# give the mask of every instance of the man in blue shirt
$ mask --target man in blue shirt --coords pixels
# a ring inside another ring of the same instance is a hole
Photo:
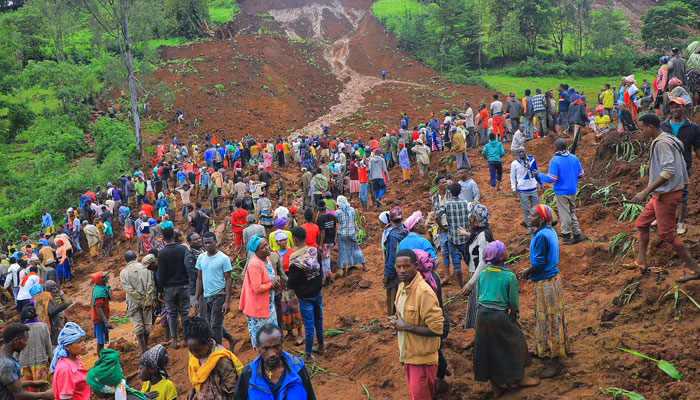
[[[223,338],[223,323],[224,315],[230,311],[230,306],[232,287],[232,280],[231,275],[232,267],[230,259],[227,255],[217,249],[217,240],[214,232],[206,232],[202,235],[205,252],[199,255],[195,267],[198,271],[194,310],[200,310],[201,317],[206,320],[212,330],[216,342],[221,345]]]
[[[52,217],[46,210],[42,209],[41,211],[42,215],[42,228],[45,229],[45,233],[50,235],[53,234],[55,229]]]
[[[560,138],[555,141],[555,155],[552,159],[549,166],[549,170],[547,174],[540,172],[538,174],[538,180],[553,184],[559,214],[562,223],[561,228],[563,239],[563,244],[567,245],[580,243],[586,239],[581,232],[576,214],[576,194],[578,190],[578,180],[584,176],[584,171],[578,158],[566,150],[567,144],[565,139]]]
[[[569,88],[567,84],[560,84],[559,89],[560,95],[558,101],[559,108],[556,121],[556,128],[558,136],[561,136],[563,133],[568,131],[569,127],[568,111],[571,100],[568,90]]]
[[[316,400],[310,377],[305,367],[305,363],[302,358],[293,355],[283,350],[284,337],[281,328],[273,324],[266,324],[259,329],[256,336],[259,356],[242,370],[233,397],[238,400],[262,400],[283,398],[288,399],[297,399]]]

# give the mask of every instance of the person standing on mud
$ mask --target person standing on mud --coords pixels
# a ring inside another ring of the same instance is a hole
[[[406,230],[402,222],[403,218],[402,210],[399,206],[395,206],[389,213],[388,217],[391,227],[387,232],[382,246],[384,250],[384,272],[383,283],[386,290],[386,296],[387,314],[392,317],[396,311],[394,302],[399,284],[399,280],[397,274],[395,264],[396,260],[397,248],[399,244],[407,235]]]
[[[411,400],[430,400],[435,399],[435,393],[440,344],[444,326],[444,316],[435,292],[418,271],[417,256],[413,250],[401,250],[396,256],[396,269],[398,278],[400,282],[398,293],[395,300],[396,313],[389,318],[389,323],[398,333],[399,360],[404,366]]]
[[[654,114],[645,114],[640,117],[640,127],[645,138],[653,138],[649,166],[649,184],[645,189],[635,195],[633,200],[636,204],[648,199],[643,212],[636,220],[636,225],[639,235],[639,252],[634,265],[644,272],[649,270],[647,263],[647,253],[651,223],[656,219],[658,234],[674,248],[679,257],[692,272],[686,272],[677,282],[682,283],[700,279],[700,268],[689,252],[682,240],[678,237],[675,229],[675,222],[676,210],[681,202],[683,191],[689,180],[684,158],[682,151],[683,145],[680,139],[660,129],[660,119]],[[658,272],[664,271],[658,267]]]
[[[566,357],[570,352],[570,345],[566,329],[566,321],[564,313],[564,297],[562,280],[558,269],[559,259],[559,243],[556,231],[550,225],[556,220],[556,216],[549,206],[540,204],[530,210],[530,224],[535,229],[530,246],[530,259],[531,267],[527,268],[520,273],[521,279],[530,279],[534,284],[535,319],[534,340],[534,353],[539,357],[545,360],[547,366],[540,374],[540,378],[546,379],[555,377],[560,374],[563,368],[560,358]]]
[[[158,300],[165,302],[165,307],[169,317],[169,328],[172,340],[172,347],[176,349],[180,347],[178,339],[178,316],[184,318],[188,316],[190,308],[190,302],[188,293],[189,285],[189,278],[184,261],[187,248],[183,245],[176,242],[174,229],[170,227],[163,229],[163,237],[167,245],[158,252],[157,272]]]
[[[120,280],[126,294],[127,309],[127,313],[134,323],[133,333],[137,336],[139,346],[142,354],[148,350],[148,341],[151,329],[152,323],[153,306],[156,300],[156,291],[153,279],[153,274],[142,263],[138,262],[136,253],[132,251],[127,251],[125,255],[126,267],[120,272]],[[146,257],[155,257],[150,254]]]
[[[460,195],[463,189],[460,183],[452,183],[449,187],[449,191],[452,196],[447,198],[444,204],[435,212],[435,216],[441,229],[447,230],[448,236],[447,244],[454,271],[459,287],[464,287],[462,268],[462,261],[468,262],[467,247],[468,237],[459,235],[459,228],[468,229],[469,225],[470,202],[461,199]],[[441,217],[445,214],[447,221],[447,227],[443,226]]]
[[[217,249],[217,236],[212,232],[206,232],[203,236],[203,242],[206,252],[199,255],[196,264],[198,272],[194,309],[200,311],[201,317],[207,321],[213,333],[214,338],[217,344],[221,344],[223,339],[223,318],[230,310],[230,305],[232,286],[232,280],[231,275],[232,267],[230,259],[227,255]],[[202,300],[200,309],[200,300]]]
[[[580,229],[576,213],[576,194],[578,190],[578,182],[584,175],[584,171],[578,158],[567,151],[567,143],[565,139],[560,138],[555,141],[555,154],[550,163],[547,175],[541,172],[538,173],[538,180],[542,182],[552,183],[554,188],[557,204],[557,208],[561,218],[561,231],[563,238],[563,244],[568,245],[576,244],[586,240]]]
[[[381,150],[376,149],[369,158],[368,177],[372,185],[372,191],[374,195],[374,202],[376,207],[381,207],[382,205],[380,201],[386,193],[387,187],[386,182],[390,181],[390,179],[385,160],[381,155]]]
[[[521,224],[527,228],[528,234],[532,234],[532,229],[529,216],[532,208],[540,203],[538,192],[538,185],[539,181],[537,176],[538,168],[536,161],[533,156],[528,156],[524,146],[514,152],[516,159],[511,164],[510,180],[511,184],[511,189],[514,195],[519,201],[525,218]]]

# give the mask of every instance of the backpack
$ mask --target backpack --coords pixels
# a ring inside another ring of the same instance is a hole
[[[214,157],[214,162],[219,163],[223,161],[223,159],[221,155],[218,151],[216,151]]]

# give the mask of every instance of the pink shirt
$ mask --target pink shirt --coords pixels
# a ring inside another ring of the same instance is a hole
[[[74,400],[90,400],[91,396],[91,390],[86,381],[87,371],[79,357],[76,362],[67,357],[58,360],[54,373],[53,382],[53,388],[55,400],[59,400],[70,397]]]

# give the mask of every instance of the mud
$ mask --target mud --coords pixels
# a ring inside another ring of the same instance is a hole
[[[461,109],[467,100],[474,106],[492,94],[483,88],[454,85],[400,51],[381,25],[368,12],[371,1],[240,0],[244,12],[235,23],[241,28],[234,40],[219,40],[163,50],[163,60],[192,60],[185,65],[173,62],[156,71],[152,77],[177,87],[175,107],[185,110],[187,124],[170,123],[160,137],[146,137],[147,147],[176,136],[202,142],[205,131],[232,138],[251,133],[260,139],[282,137],[304,129],[316,134],[321,123],[330,124],[334,135],[359,139],[396,129],[402,112],[409,112],[413,126],[430,118],[429,114]],[[588,175],[581,184],[579,218],[583,232],[591,241],[561,248],[561,271],[564,282],[568,328],[574,353],[564,361],[565,373],[536,387],[508,392],[503,399],[605,399],[598,388],[619,387],[635,391],[650,399],[699,399],[700,392],[694,384],[700,379],[698,351],[700,312],[683,294],[674,309],[673,296],[662,296],[682,273],[682,267],[670,248],[653,233],[649,263],[668,268],[668,275],[644,275],[622,266],[629,258],[618,261],[609,252],[609,241],[620,232],[635,234],[634,223],[617,221],[623,207],[590,196],[595,190],[621,180],[613,195],[629,199],[647,183],[638,173],[643,157],[631,163],[614,160],[615,133],[597,147],[592,144],[592,135],[584,135],[578,155]],[[382,228],[377,216],[381,210],[373,209],[366,214],[365,231],[371,236],[364,247],[369,272],[356,272],[324,289],[324,329],[343,329],[342,334],[327,338],[328,353],[309,366],[318,399],[366,399],[368,391],[372,399],[404,399],[408,397],[403,369],[399,363],[396,340],[387,327],[382,284],[383,256],[378,242]],[[511,257],[522,256],[509,266],[516,272],[528,266],[529,239],[521,226],[520,205],[508,189],[510,154],[504,159],[504,190],[491,192],[487,164],[477,150],[469,150],[475,178],[491,212],[491,224],[495,237],[504,242]],[[474,333],[463,328],[466,304],[455,285],[444,286],[444,296],[453,327],[444,345],[453,375],[446,380],[452,387],[441,399],[490,399],[490,385],[473,380],[471,350],[465,350]],[[112,285],[116,294],[121,291],[116,275],[124,267],[122,252],[136,245],[120,244],[113,258],[93,262],[79,254],[74,279],[65,290],[76,303],[66,314],[90,330],[89,311],[91,285],[86,274],[101,269],[112,271]],[[411,185],[401,185],[399,169],[393,169],[384,208],[400,205],[406,215],[418,209],[427,214],[431,208],[428,191],[434,185],[415,171]],[[239,341],[234,350],[245,364],[254,358],[244,319],[235,302],[224,323]],[[521,325],[531,345],[533,329],[533,288],[530,282],[521,282]],[[171,350],[171,375],[183,395],[190,387],[186,373],[188,355],[185,349]],[[649,362],[617,350],[622,346],[675,364],[685,377],[682,383],[674,381]],[[695,257],[700,259],[698,202],[691,200],[688,234],[683,237]],[[121,350],[126,376],[136,371],[136,354],[122,339],[134,342],[128,331],[113,341]],[[527,144],[544,171],[553,153],[553,139],[545,138]],[[233,244],[223,211],[217,217],[217,232],[221,234],[222,251],[230,253]],[[290,193],[298,189],[298,169],[289,167],[278,169],[288,181]],[[441,153],[433,155],[432,169],[444,174],[447,167]],[[690,296],[700,300],[700,284],[696,282],[681,286]],[[153,99],[154,118],[172,119]],[[696,166],[691,182],[691,197],[697,193],[700,174]],[[627,303],[618,297],[631,284],[637,287]],[[163,328],[157,325],[151,337],[151,345],[162,339]],[[544,364],[536,359],[528,374],[538,374]],[[259,35],[260,27],[278,23],[278,29]],[[227,88],[221,93],[203,91],[218,84]],[[287,349],[296,354],[303,349],[287,341]],[[124,316],[124,309],[116,301],[114,315]],[[388,70],[390,81],[381,81],[379,71]],[[239,297],[241,283],[237,281],[233,298]],[[176,217],[175,224],[182,227],[181,216]],[[137,377],[129,383],[139,388]],[[183,72],[188,65],[198,70]]]

